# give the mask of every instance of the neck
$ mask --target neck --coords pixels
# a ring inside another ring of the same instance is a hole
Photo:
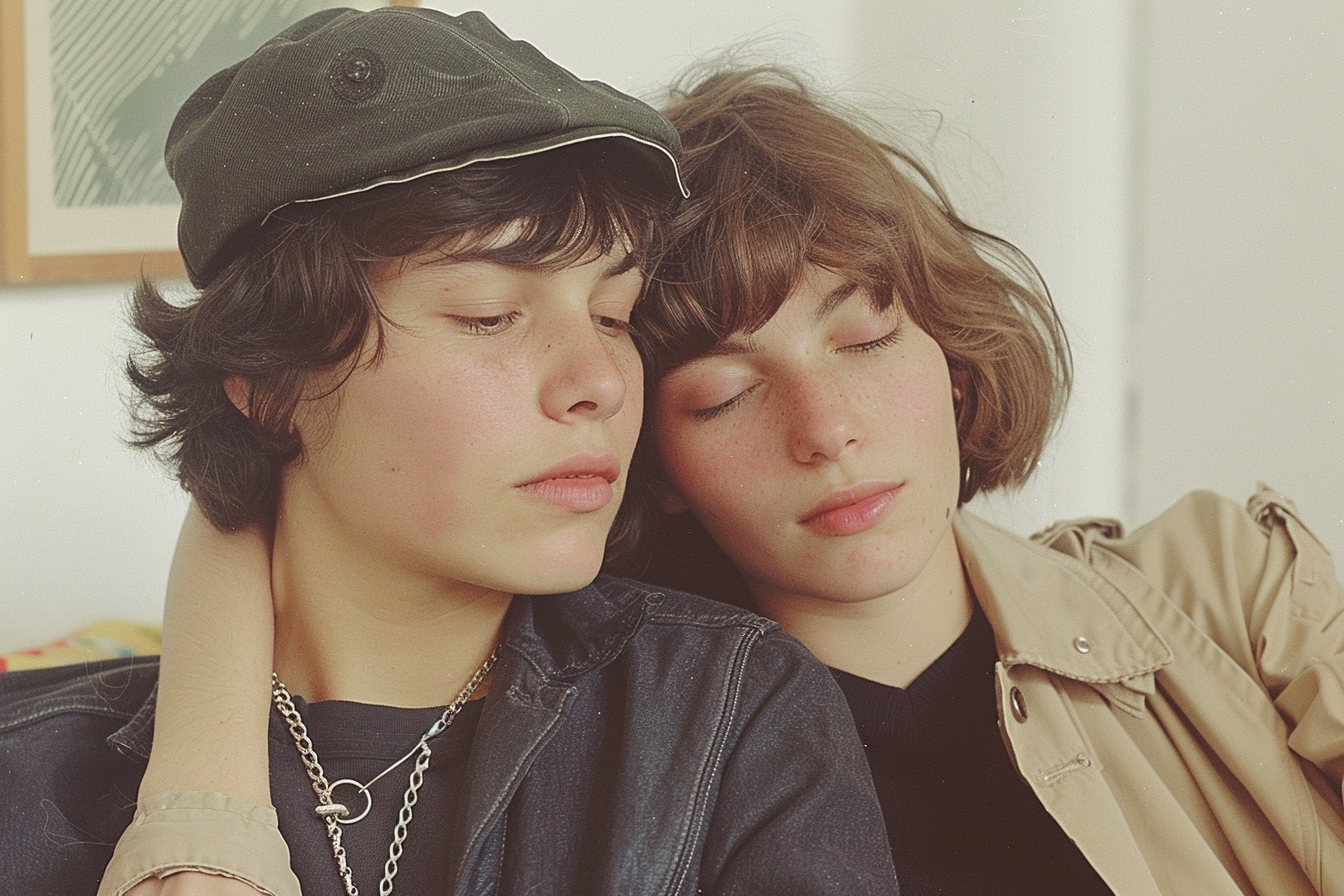
[[[955,537],[950,526],[924,568],[909,584],[889,594],[862,601],[842,602],[809,595],[753,593],[761,612],[780,623],[783,630],[797,639],[828,666],[890,686],[906,688],[959,638],[972,617],[974,599],[964,572]]]
[[[277,526],[272,566],[275,601],[275,669],[290,690],[312,701],[336,699],[402,707],[438,706],[451,702],[495,647],[512,595],[409,571],[394,562],[380,562],[358,546],[346,545],[314,525],[286,524],[283,514]]]

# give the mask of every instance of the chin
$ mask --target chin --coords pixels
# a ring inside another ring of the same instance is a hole
[[[536,578],[530,578],[525,582],[518,582],[516,587],[500,590],[509,590],[515,594],[540,595],[563,594],[579,590],[591,583],[597,576],[601,563],[595,565],[589,570],[570,575],[563,571],[553,571],[543,582]]]
[[[775,586],[781,590],[801,595],[810,595],[823,602],[837,604],[859,604],[886,597],[904,589],[913,583],[919,576],[921,569],[888,564],[874,564],[875,568],[863,569],[860,564],[849,564],[843,573],[818,576],[811,576],[775,582]]]
[[[561,545],[549,545],[530,554],[531,561],[526,568],[519,569],[514,573],[513,593],[538,595],[566,593],[578,590],[590,584],[597,576],[601,568],[605,547],[605,535],[601,539],[569,540]]]

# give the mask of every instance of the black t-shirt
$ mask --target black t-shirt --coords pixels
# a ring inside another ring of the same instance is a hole
[[[450,892],[452,876],[449,837],[471,745],[483,700],[466,703],[447,730],[430,742],[432,756],[413,811],[394,882],[394,892],[429,895]],[[324,701],[308,705],[297,695],[294,699],[329,783],[346,777],[365,783],[407,753],[445,708],[405,709],[340,701]],[[286,724],[273,709],[270,732],[272,793],[294,868],[306,896],[345,896],[324,822],[314,813],[317,799]],[[341,827],[343,845],[360,894],[377,894],[393,833],[414,764],[414,756],[370,787],[374,805],[365,819]],[[341,786],[333,795],[335,801],[348,805],[353,815],[363,811],[364,800],[353,787]]]
[[[967,629],[949,649],[904,690],[832,669],[847,699],[867,755],[886,822],[903,896],[1086,896],[1112,893],[1056,823],[1013,767],[998,726],[994,679],[996,653],[992,628],[978,607]]]

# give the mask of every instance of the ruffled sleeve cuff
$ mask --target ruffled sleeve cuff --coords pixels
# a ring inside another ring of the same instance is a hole
[[[288,847],[279,831],[276,812],[272,807],[260,807],[216,792],[173,792],[160,793],[140,804],[132,822],[120,838],[98,891],[98,896],[123,896],[129,888],[151,877],[164,877],[179,871],[195,871],[239,879],[269,896],[301,896],[299,883],[290,867]]]

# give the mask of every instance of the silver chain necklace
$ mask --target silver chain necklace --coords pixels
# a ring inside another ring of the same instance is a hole
[[[372,807],[371,785],[414,756],[415,760],[389,847],[387,860],[379,887],[379,896],[390,896],[407,833],[424,775],[429,766],[431,751],[428,741],[445,731],[494,666],[498,651],[497,647],[476,671],[457,697],[405,755],[364,784],[352,779],[342,779],[329,783],[300,715],[288,690],[274,672],[272,686],[274,701],[288,727],[318,800],[314,812],[324,820],[339,875],[349,896],[359,896],[342,842],[340,825],[357,823],[368,814]],[[333,801],[332,792],[341,785],[356,787],[355,794],[364,796],[365,806],[361,813],[352,817],[347,806]]]

